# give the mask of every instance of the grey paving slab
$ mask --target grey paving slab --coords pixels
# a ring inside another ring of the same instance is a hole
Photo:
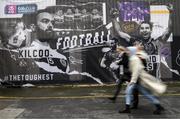
[[[0,110],[0,119],[13,119],[17,117],[19,115],[25,110],[21,108],[6,108],[2,110]]]

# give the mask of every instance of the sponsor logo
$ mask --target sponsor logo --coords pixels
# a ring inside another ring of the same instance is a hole
[[[16,14],[17,13],[16,10],[16,5],[6,5],[5,10],[5,14]]]
[[[25,14],[32,13],[37,11],[37,5],[35,4],[24,4],[22,5],[6,5],[5,8],[5,14]]]

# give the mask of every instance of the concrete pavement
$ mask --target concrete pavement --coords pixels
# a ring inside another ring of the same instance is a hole
[[[106,86],[93,86],[89,87],[83,86],[62,86],[50,87],[22,88],[0,88],[0,119],[143,119],[147,118],[152,119],[180,119],[180,105],[179,101],[180,97],[180,88],[177,84],[169,84],[167,93],[163,94],[160,99],[162,104],[166,110],[160,115],[153,115],[154,106],[147,100],[142,96],[140,96],[140,102],[138,110],[132,110],[132,114],[119,114],[118,111],[123,109],[125,105],[124,102],[124,88],[120,94],[116,103],[112,103],[110,100],[106,99],[111,96],[114,89],[114,85]]]

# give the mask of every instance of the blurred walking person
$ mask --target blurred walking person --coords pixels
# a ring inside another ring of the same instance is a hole
[[[131,113],[130,107],[132,98],[133,98],[132,95],[134,89],[137,88],[140,93],[141,93],[153,103],[151,104],[154,104],[156,108],[154,112],[152,113],[157,114],[161,114],[162,111],[164,111],[164,109],[161,105],[159,100],[158,99],[154,94],[158,95],[164,93],[166,89],[166,85],[156,79],[156,78],[149,74],[144,70],[144,66],[142,60],[146,59],[148,56],[142,49],[142,47],[130,47],[126,49],[129,54],[129,69],[132,74],[131,77],[130,81],[126,89],[126,106],[125,110],[121,111],[118,112],[121,113]]]
[[[112,63],[112,64],[114,63],[118,64],[119,68],[120,72],[119,70],[119,75],[120,75],[118,80],[117,83],[115,92],[113,96],[113,97],[108,98],[113,101],[114,102],[115,102],[117,98],[119,93],[120,93],[122,86],[123,83],[131,81],[130,80],[131,76],[131,72],[129,70],[129,59],[128,59],[129,57],[127,53],[125,52],[123,47],[120,48],[118,48],[117,52],[121,53],[119,54],[119,58],[120,56],[119,60],[116,60],[118,61]],[[132,105],[131,109],[137,109],[138,107],[139,98],[138,97],[138,90],[134,89],[133,94]]]

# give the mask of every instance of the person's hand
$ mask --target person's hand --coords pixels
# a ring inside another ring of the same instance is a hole
[[[128,86],[132,86],[130,85],[136,84],[134,82],[130,82],[129,81]]]
[[[119,67],[118,62],[115,61],[110,64],[110,68],[113,70],[117,70]]]
[[[106,68],[106,65],[105,64],[101,64],[102,69],[103,68]]]
[[[167,8],[169,11],[170,12],[174,11],[173,10],[173,5],[172,4],[169,4],[168,3]]]
[[[115,18],[118,17],[119,13],[119,12],[116,8],[112,8],[110,11],[110,14],[111,18]]]

